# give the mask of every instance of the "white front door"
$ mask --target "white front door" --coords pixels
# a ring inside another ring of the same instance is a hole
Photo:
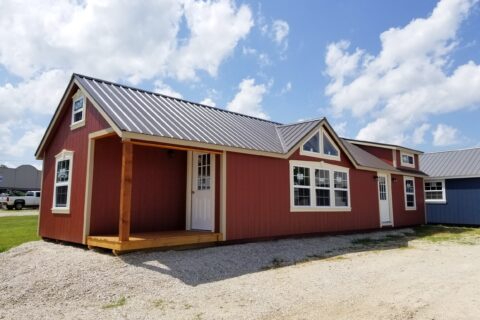
[[[388,189],[389,191],[387,175],[385,174],[378,174],[378,182],[379,202],[381,225],[392,225],[390,210],[389,195]]]
[[[214,231],[214,210],[215,170],[215,156],[207,153],[192,152],[192,178],[191,229],[198,230],[205,230]]]

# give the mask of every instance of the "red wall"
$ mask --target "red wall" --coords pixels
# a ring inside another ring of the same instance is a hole
[[[379,228],[379,223],[377,184],[373,177],[376,173],[359,170],[350,170],[350,189],[352,212],[290,212],[289,160],[227,152],[227,240],[269,237],[299,234],[326,232],[335,232]],[[320,159],[301,156],[296,152],[290,159],[318,161]],[[352,168],[351,164],[343,156],[341,163],[333,161],[325,161]]]
[[[185,230],[186,178],[187,152],[181,151],[139,146],[134,146],[133,157],[132,203],[131,222],[131,232],[141,232],[171,230]],[[118,234],[118,229],[121,157],[121,142],[117,136],[98,140],[95,147],[95,160],[93,184],[90,231],[90,235],[107,234]]]
[[[70,126],[72,97],[78,88],[74,88],[66,100],[66,107],[58,122],[59,124],[52,133],[51,138],[46,145],[43,164],[43,169],[42,192],[39,228],[39,233],[41,237],[50,238],[74,242],[82,242],[83,232],[84,201],[87,157],[88,151],[88,134],[92,132],[110,127],[103,118],[96,110],[94,106],[87,99],[86,116],[86,122],[85,126],[74,130],[70,130]],[[64,149],[74,151],[73,164],[70,205],[70,214],[52,214],[51,210],[53,202],[53,192],[55,169],[55,156]]]
[[[313,233],[353,231],[379,228],[380,224],[377,182],[374,178],[376,172],[355,169],[342,153],[340,161],[334,161],[302,156],[297,151],[288,159],[280,159],[228,152],[227,157],[227,240],[249,239]],[[350,199],[352,211],[348,212],[290,212],[290,179],[289,160],[320,161],[350,168],[349,174],[350,180]],[[417,211],[406,211],[404,203],[403,176],[393,176],[398,179],[392,186],[392,196],[395,227],[424,224],[424,211],[422,179],[416,177],[416,191]]]
[[[423,186],[423,179],[416,177],[415,182],[416,210],[405,210],[404,178],[400,175],[392,175],[392,179],[396,178],[396,182],[392,182],[394,221],[395,227],[409,226],[423,224],[425,223],[425,210]]]

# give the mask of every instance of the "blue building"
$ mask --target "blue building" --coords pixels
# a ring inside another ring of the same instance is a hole
[[[425,179],[424,185],[427,220],[428,223],[433,223],[467,225],[480,225],[480,148],[422,154],[420,160],[420,169],[430,176]]]

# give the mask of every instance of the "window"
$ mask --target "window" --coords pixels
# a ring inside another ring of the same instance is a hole
[[[54,192],[52,213],[63,213],[68,214],[69,212],[70,199],[71,183],[72,172],[73,158],[73,152],[64,150],[56,156],[56,161],[54,183]]]
[[[200,154],[197,158],[198,163],[197,184],[197,190],[210,190],[210,154]]]
[[[324,163],[301,161],[290,161],[291,173],[291,211],[350,211],[349,202],[349,183],[348,168],[345,168]]]
[[[340,160],[340,153],[338,148],[328,134],[324,128],[321,128],[313,134],[303,145],[300,151],[300,154],[310,156],[323,158],[335,160]]]
[[[82,126],[85,124],[85,102],[86,104],[85,98],[80,90],[78,90],[76,94],[73,96],[72,113],[71,126],[70,126],[72,130]]]
[[[320,152],[319,133],[317,131],[303,146],[303,150],[309,152],[320,153]]]
[[[25,196],[33,197],[34,195],[34,193],[30,191],[26,193]]]
[[[415,188],[415,182],[414,178],[406,177],[404,178],[405,196],[405,204],[406,210],[414,210],[416,209]]]
[[[338,150],[325,132],[323,134],[323,153],[326,155],[337,156],[339,155],[339,151]]]
[[[425,201],[431,203],[446,203],[445,184],[444,180],[433,180],[431,181],[425,181],[424,187],[425,195]]]
[[[406,153],[401,152],[401,164],[402,166],[413,167],[414,169],[415,165],[415,161],[414,156],[415,155]]]

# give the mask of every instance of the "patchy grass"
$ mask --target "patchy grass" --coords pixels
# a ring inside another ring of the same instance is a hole
[[[435,243],[438,242],[454,242],[464,244],[477,244],[480,240],[480,228],[462,227],[454,227],[438,225],[431,225],[427,226],[423,226],[414,228],[415,233],[414,238],[421,240]]]
[[[352,245],[368,246],[391,245],[390,244],[397,242],[401,240],[406,240],[407,236],[404,234],[388,234],[384,237],[380,238],[370,238],[368,237],[351,240]]]
[[[282,267],[287,266],[287,261],[281,258],[276,257],[272,259],[272,260],[269,264],[261,268],[264,270],[267,270],[274,269]]]
[[[126,299],[125,297],[121,297],[120,299],[109,304],[103,306],[102,309],[110,309],[120,307],[125,305],[126,303]]]
[[[3,252],[11,248],[19,245],[26,242],[38,240],[37,232],[38,216],[18,216],[14,217],[0,217],[0,252]]]

